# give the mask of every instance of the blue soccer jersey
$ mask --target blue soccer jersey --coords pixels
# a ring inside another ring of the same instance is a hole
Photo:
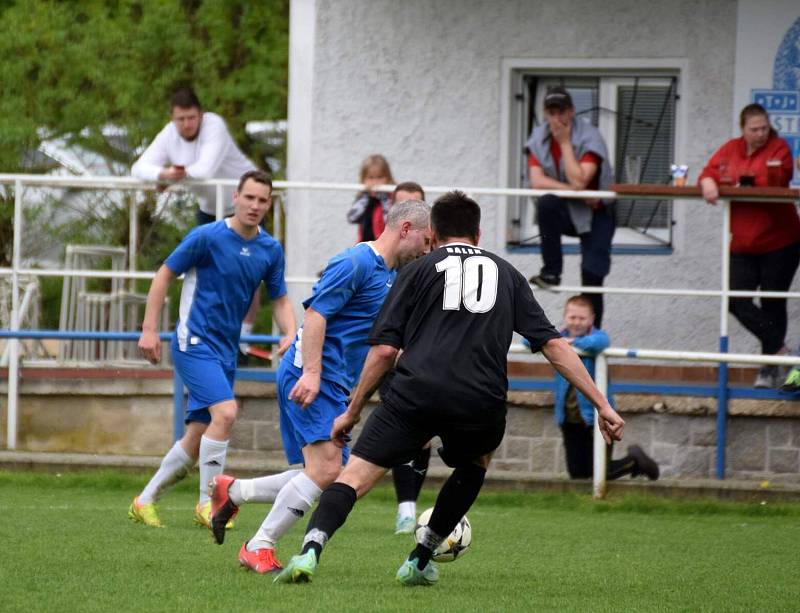
[[[184,352],[188,345],[206,344],[223,362],[235,361],[240,334],[241,324],[260,282],[264,281],[271,299],[279,298],[286,293],[283,250],[278,242],[261,228],[254,238],[246,240],[230,227],[228,219],[197,227],[191,231],[166,260],[165,265],[176,275],[185,274],[181,295],[179,317],[175,332],[178,347]]]
[[[322,355],[322,378],[340,385],[349,390],[354,386],[358,379],[369,348],[366,340],[372,325],[394,280],[395,272],[388,269],[382,257],[367,243],[361,243],[333,257],[313,289],[312,294],[303,304],[305,308],[312,308],[326,318],[326,329]],[[294,368],[298,378],[302,370],[302,327],[294,342],[285,355],[283,360]]]

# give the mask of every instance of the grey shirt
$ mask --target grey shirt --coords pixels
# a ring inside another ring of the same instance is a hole
[[[613,180],[613,170],[610,164],[607,148],[598,129],[588,122],[577,118],[573,123],[570,139],[577,159],[590,152],[601,158],[602,162],[599,171],[598,189],[607,191]],[[535,128],[526,144],[527,149],[537,158],[545,174],[554,179],[567,183],[563,156],[557,169],[550,150],[551,136],[549,123],[545,122]],[[581,200],[569,199],[569,210],[570,218],[578,234],[585,234],[591,230],[592,208]],[[608,205],[613,201],[603,201]]]

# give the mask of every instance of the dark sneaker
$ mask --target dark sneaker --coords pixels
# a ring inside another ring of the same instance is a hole
[[[550,289],[553,287],[560,285],[560,277],[555,275],[539,274],[540,275],[535,275],[529,278],[529,283],[537,286],[543,289]]]
[[[645,475],[651,480],[658,480],[660,473],[659,468],[656,462],[651,458],[637,445],[633,445],[628,448],[628,454],[635,462],[635,467],[632,476],[635,477],[641,474]]]

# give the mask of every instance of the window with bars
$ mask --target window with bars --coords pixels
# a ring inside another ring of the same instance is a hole
[[[524,144],[534,127],[543,121],[543,98],[548,88],[557,85],[567,88],[573,100],[576,120],[588,121],[598,127],[606,142],[616,182],[666,184],[670,181],[670,166],[674,160],[676,122],[677,76],[585,75],[562,75],[527,73],[520,71],[516,80],[517,94],[516,135],[512,140],[516,149],[515,167],[519,169],[519,187],[528,187],[527,157]],[[615,247],[671,247],[673,210],[670,200],[625,200],[616,203],[617,230],[614,240]],[[536,246],[539,242],[534,202],[528,198],[519,198],[509,206],[509,245]]]

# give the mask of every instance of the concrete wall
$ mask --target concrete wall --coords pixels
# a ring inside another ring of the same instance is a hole
[[[292,70],[306,78],[293,80],[290,88],[289,175],[293,180],[356,181],[360,162],[369,153],[380,152],[388,157],[397,180],[413,179],[427,185],[496,186],[507,185],[506,172],[501,169],[504,105],[510,104],[510,92],[503,91],[504,61],[514,57],[526,61],[571,60],[579,64],[601,60],[613,63],[672,59],[686,68],[680,75],[678,157],[690,164],[694,178],[711,152],[731,135],[737,3],[727,0],[637,3],[621,0],[599,3],[582,0],[554,2],[519,0],[407,0],[401,3],[390,0],[293,0]],[[619,286],[719,288],[720,210],[698,202],[676,202],[675,253],[667,256],[616,255],[607,285]],[[675,349],[717,350],[719,305],[714,299],[608,297],[606,326],[614,344]],[[331,255],[355,242],[356,230],[344,220],[352,195],[332,192],[297,195],[290,201],[288,254],[291,274],[310,274],[320,270]],[[540,256],[509,253],[496,237],[504,233],[505,216],[498,212],[498,199],[484,198],[483,245],[509,258],[526,276],[539,270]],[[759,351],[755,340],[731,319],[731,351]],[[563,297],[540,292],[539,298],[553,320],[559,320]],[[579,256],[566,256],[565,283],[579,284]],[[795,344],[800,336],[800,301],[793,301],[789,339]],[[294,298],[301,299],[308,288],[296,288]]]
[[[126,381],[102,381],[34,380],[23,382],[20,401],[20,429],[17,449],[27,451],[162,456],[172,443],[172,411],[171,380]],[[665,478],[712,478],[715,474],[715,399],[623,395],[616,401],[627,422],[625,440],[614,452],[618,458],[630,444],[638,444],[657,460]],[[727,478],[800,484],[800,403],[779,401],[734,401],[730,405]],[[560,432],[553,421],[552,396],[548,393],[511,392],[506,434],[491,467],[492,472],[549,478],[567,476]],[[242,381],[236,387],[242,409],[231,439],[230,452],[281,467],[284,461],[274,386]],[[5,394],[0,403],[0,428],[5,432]],[[443,466],[435,455],[431,465]]]

